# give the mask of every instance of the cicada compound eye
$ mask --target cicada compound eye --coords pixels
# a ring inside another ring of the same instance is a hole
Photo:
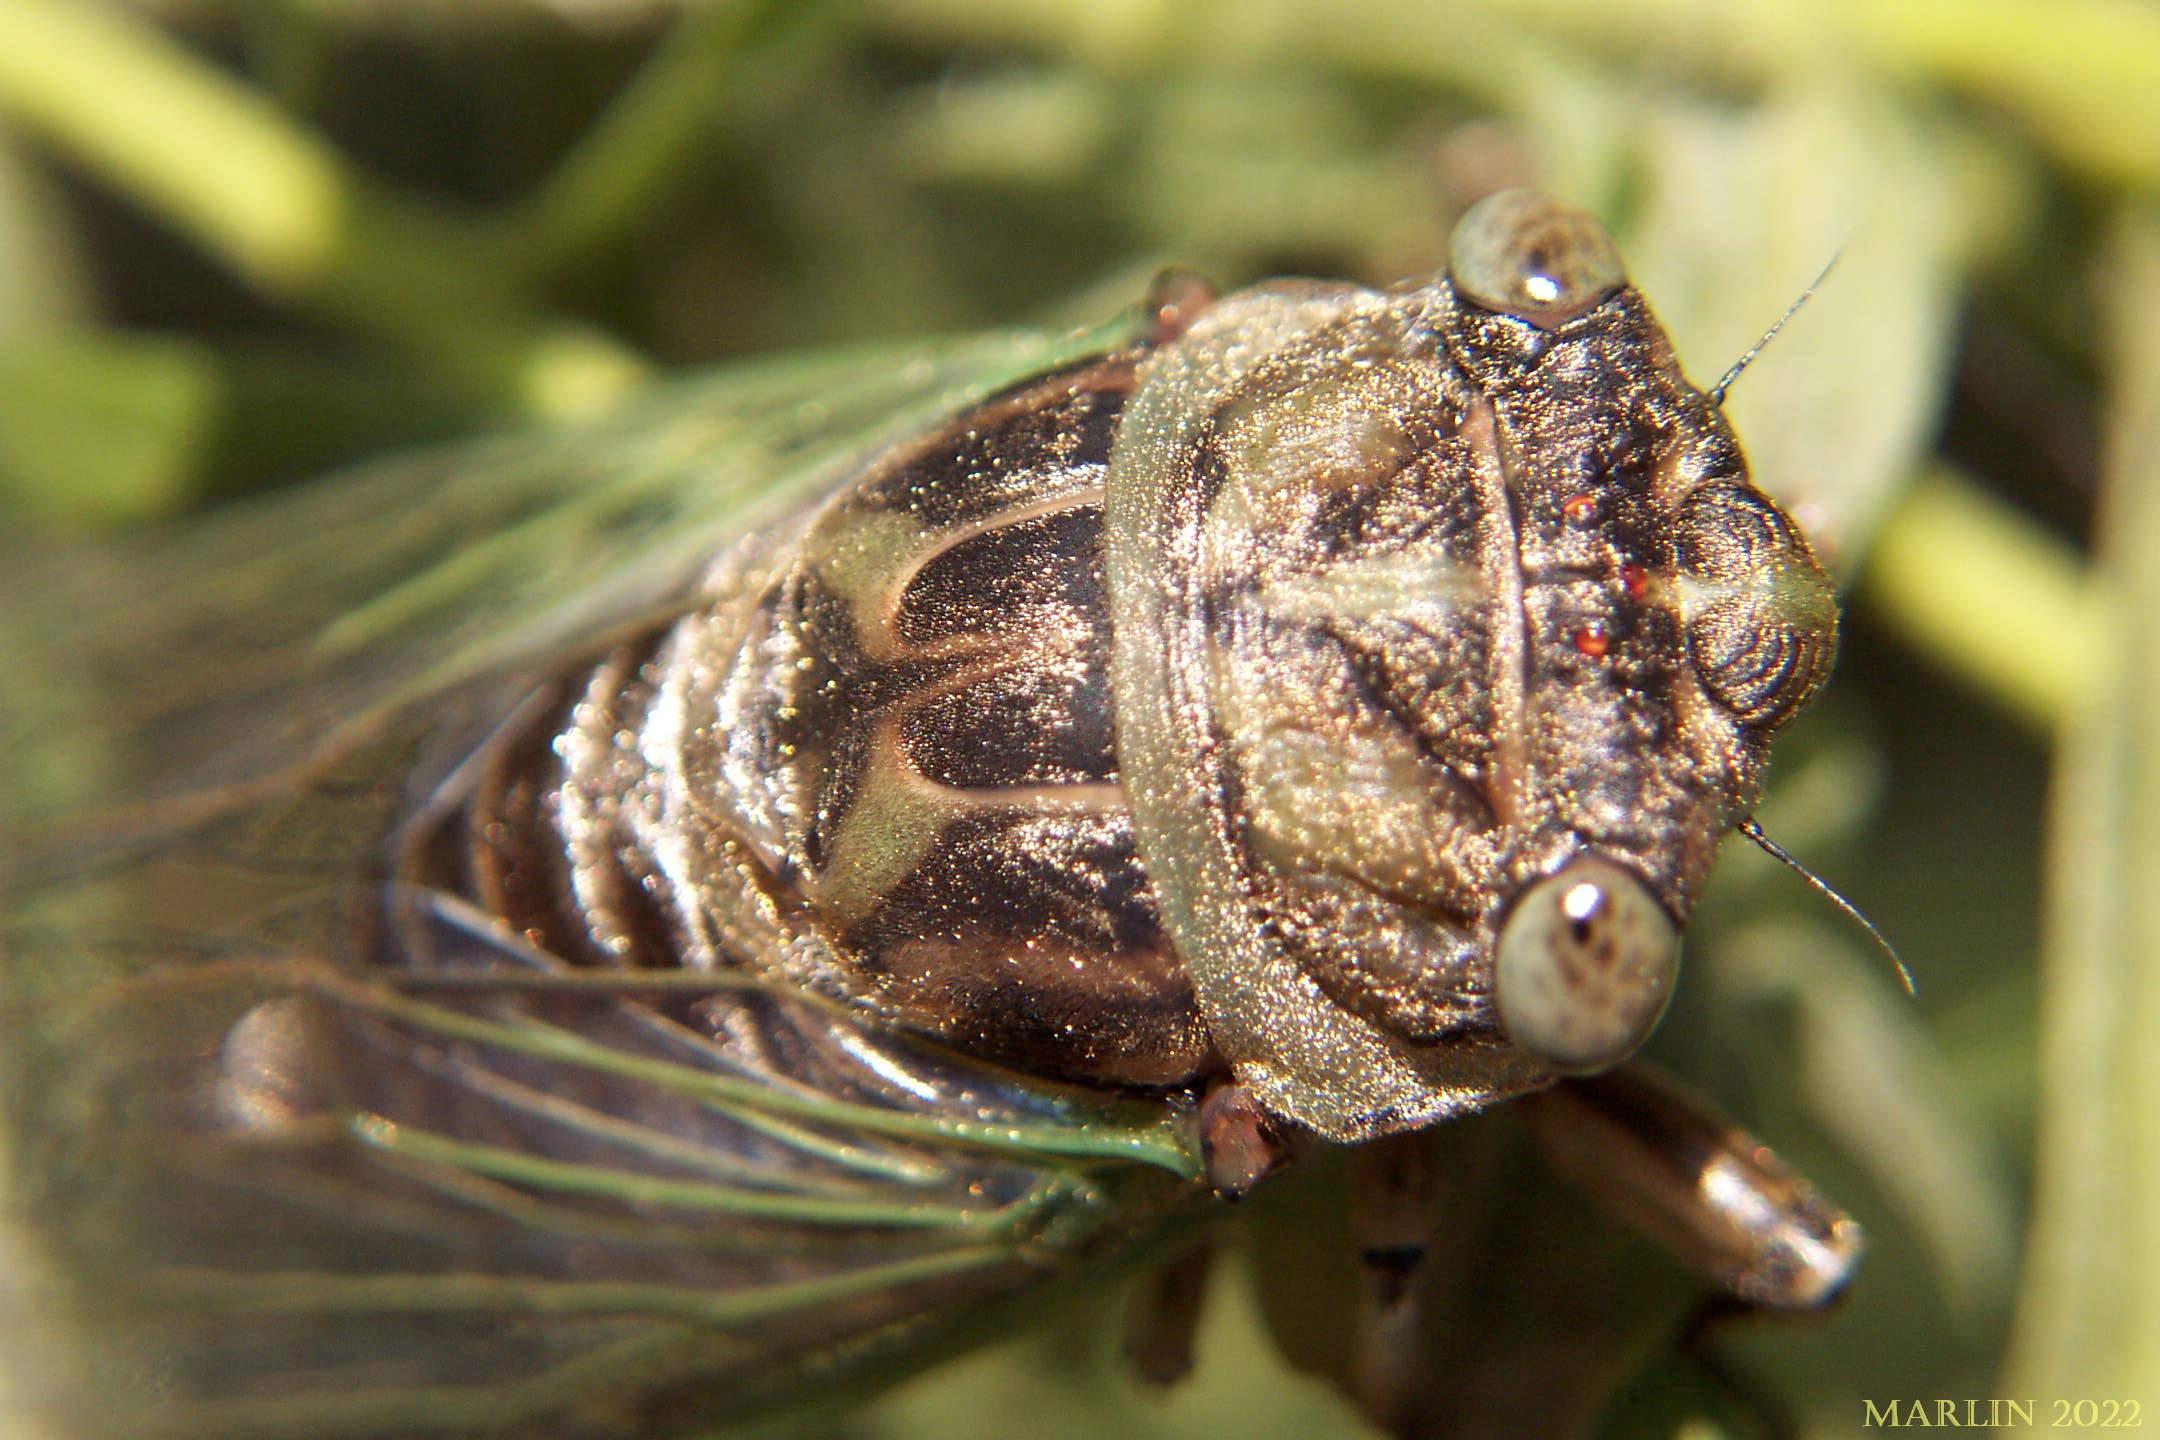
[[[1476,203],[1459,221],[1450,240],[1450,275],[1457,294],[1476,305],[1550,330],[1596,306],[1627,282],[1625,267],[1614,241],[1598,221],[1580,209],[1531,189],[1502,190]]]
[[[1607,1070],[1629,1057],[1652,1032],[1670,1000],[1679,969],[1679,930],[1642,878],[1617,863],[1585,855],[1529,887],[1520,897],[1501,930],[1496,953],[1496,997],[1503,1026],[1515,1044],[1563,1074],[1590,1074]]]

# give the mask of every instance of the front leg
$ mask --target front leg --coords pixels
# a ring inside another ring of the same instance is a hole
[[[1657,1243],[1710,1284],[1748,1306],[1777,1311],[1810,1310],[1829,1303],[1850,1279],[1864,1244],[1859,1225],[1783,1164],[1774,1153],[1663,1074],[1639,1062],[1599,1076],[1570,1080],[1519,1103],[1516,1108],[1554,1171],[1579,1185],[1600,1208]]]
[[[1859,1227],[1755,1140],[1658,1072],[1640,1062],[1592,1079],[1572,1080],[1491,1114],[1358,1148],[1347,1155],[1348,1226],[1356,1269],[1354,1345],[1331,1372],[1379,1427],[1396,1436],[1490,1437],[1583,1434],[1652,1348],[1685,1330],[1694,1349],[1706,1314],[1802,1312],[1829,1304],[1852,1275],[1862,1244]],[[1702,1351],[1707,1377],[1773,1434],[1777,1407]],[[1623,1228],[1650,1240],[1679,1270],[1628,1238]],[[1681,1271],[1714,1288],[1708,1305]],[[1572,1182],[1554,1187],[1540,1170]]]

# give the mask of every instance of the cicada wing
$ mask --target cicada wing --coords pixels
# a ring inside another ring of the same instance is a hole
[[[1008,337],[916,351],[860,353],[682,383],[589,427],[387,464],[12,588],[0,618],[7,748],[0,1043],[6,1066],[7,1180],[25,1262],[14,1271],[51,1342],[20,1371],[49,1397],[58,1434],[221,1435],[665,1434],[784,1403],[805,1376],[866,1367],[1074,1258],[1113,1250],[1191,1195],[1192,1145],[1179,1115],[1007,1076],[739,976],[580,971],[510,935],[455,895],[389,879],[384,841],[442,775],[510,719],[536,683],[669,613],[749,526],[786,523],[870,456],[966,399],[1060,361],[1074,343]]]
[[[516,435],[369,466],[199,523],[100,551],[7,555],[12,573],[0,602],[0,721],[8,827],[19,841],[30,822],[116,802],[112,825],[163,828],[169,796],[274,782],[382,725],[387,715],[479,677],[563,662],[678,601],[694,574],[745,533],[830,488],[863,459],[985,391],[1119,339],[1124,327],[1071,337],[1015,332],[912,347],[871,347],[737,367],[661,387],[584,427]],[[56,731],[92,731],[99,755],[66,764],[67,777],[37,773]]]
[[[1115,1253],[1190,1197],[1174,1117],[1000,1076],[782,993],[562,970],[435,892],[396,896],[420,963],[395,986],[305,957],[265,954],[155,972],[56,1012],[67,1044],[44,1048],[43,1086],[71,1085],[76,1122],[62,1145],[49,1127],[25,1147],[24,1209],[66,1281],[56,1294],[87,1375],[66,1402],[74,1433],[191,1436],[455,1435],[510,1426],[523,1435],[675,1435],[801,1401],[805,1379],[905,1364],[912,1347],[1059,1268]],[[95,1057],[63,1076],[68,1053]]]

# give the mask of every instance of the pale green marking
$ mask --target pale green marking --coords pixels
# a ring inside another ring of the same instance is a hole
[[[960,805],[951,791],[926,781],[885,746],[879,746],[864,769],[863,781],[829,845],[829,862],[817,880],[817,899],[822,909],[842,925],[861,917],[919,867]]]
[[[847,515],[844,520],[810,537],[820,579],[853,610],[866,647],[876,652],[889,622],[886,613],[901,578],[911,572],[910,560],[930,546],[929,532],[911,515],[891,511],[866,511]]]
[[[1307,493],[1334,488],[1353,489],[1393,471],[1410,451],[1410,443],[1397,420],[1382,407],[1394,396],[1370,378],[1283,396],[1266,393],[1224,417],[1235,446],[1237,484],[1262,499],[1286,492]]]
[[[1206,523],[1211,551],[1233,569],[1254,538],[1296,521],[1295,516],[1316,497],[1331,492],[1357,492],[1399,470],[1413,448],[1397,417],[1404,401],[1397,378],[1371,369],[1319,380],[1286,394],[1269,387],[1229,403],[1217,422],[1230,479],[1212,505]],[[1347,363],[1355,359],[1353,349],[1337,359]]]
[[[1444,622],[1463,605],[1476,603],[1481,595],[1481,572],[1428,549],[1400,553],[1358,556],[1314,574],[1290,576],[1270,583],[1259,591],[1259,603],[1272,617],[1314,621],[1395,619],[1427,625]]]
[[[618,1168],[550,1160],[526,1152],[466,1142],[372,1116],[358,1116],[351,1123],[352,1132],[369,1145],[412,1159],[555,1192],[602,1195],[629,1202],[807,1224],[900,1226],[970,1230],[1001,1229],[1013,1222],[1013,1212],[926,1205],[904,1198],[895,1202],[668,1178]]]
[[[1838,616],[1835,593],[1821,573],[1803,556],[1795,554],[1767,564],[1736,580],[1716,580],[1680,573],[1670,582],[1685,621],[1719,603],[1736,600],[1762,607],[1768,617],[1802,630],[1834,631]]]
[[[792,1118],[860,1132],[927,1142],[969,1146],[1034,1159],[1118,1160],[1155,1166],[1192,1179],[1202,1172],[1197,1137],[1187,1119],[1152,1103],[1133,1103],[1067,1091],[1063,1117],[1009,1122],[894,1110],[787,1091],[753,1080],[626,1053],[572,1032],[539,1025],[511,1026],[418,1001],[325,974],[315,986],[352,1004],[432,1032],[636,1080],[698,1100],[725,1114]]]
[[[784,1119],[740,1111],[731,1117],[745,1128],[802,1153],[828,1161],[869,1178],[907,1185],[935,1184],[944,1176],[936,1164],[898,1151],[854,1143],[820,1133]]]

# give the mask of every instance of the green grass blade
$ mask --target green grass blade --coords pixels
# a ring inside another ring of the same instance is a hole
[[[2009,1374],[2000,1393],[2052,1401],[2142,1402],[2147,1424],[2160,1417],[2160,1110],[2160,832],[2160,630],[2141,618],[2160,614],[2160,223],[2149,210],[2129,226],[2109,292],[2118,365],[2100,543],[2101,580],[2141,622],[2122,627],[2113,663],[2100,671],[2065,727],[2058,764],[2041,1034],[2040,1176]]]

